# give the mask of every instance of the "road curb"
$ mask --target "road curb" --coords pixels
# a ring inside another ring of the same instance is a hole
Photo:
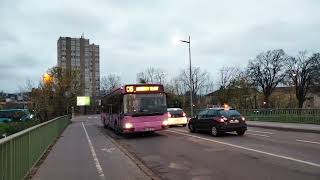
[[[252,124],[246,124],[250,127],[257,127],[269,129],[284,130],[288,131],[303,132],[312,133],[316,133],[320,134],[320,130],[312,129],[305,129],[290,127],[286,127],[270,126],[266,125]]]

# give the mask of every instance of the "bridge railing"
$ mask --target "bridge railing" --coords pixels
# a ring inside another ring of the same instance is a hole
[[[7,137],[0,140],[0,180],[20,180],[24,178],[36,164],[56,138],[60,135],[70,122],[70,116],[62,116],[24,130],[20,132]]]
[[[249,120],[254,121],[261,121],[278,122],[297,123],[316,124],[320,124],[320,109],[239,109],[238,111]]]

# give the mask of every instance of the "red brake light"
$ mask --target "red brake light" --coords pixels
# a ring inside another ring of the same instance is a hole
[[[186,117],[186,113],[184,111],[183,113],[183,117]]]
[[[171,118],[172,116],[170,112],[168,112],[168,118]]]

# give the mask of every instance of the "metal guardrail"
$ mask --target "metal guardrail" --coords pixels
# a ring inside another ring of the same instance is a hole
[[[0,180],[20,180],[24,178],[30,171],[33,167],[40,159],[47,149],[54,141],[58,136],[67,126],[70,122],[70,116],[62,116],[24,130],[20,132],[7,137],[0,140]]]
[[[316,124],[320,124],[320,109],[239,109],[238,111],[249,120],[254,121],[262,121],[275,122],[296,123]]]

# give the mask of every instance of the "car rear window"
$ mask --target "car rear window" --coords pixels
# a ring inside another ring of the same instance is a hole
[[[221,116],[228,117],[239,117],[242,115],[236,110],[220,110],[219,112]]]
[[[178,115],[179,114],[183,114],[183,111],[181,110],[169,110],[170,114]]]

